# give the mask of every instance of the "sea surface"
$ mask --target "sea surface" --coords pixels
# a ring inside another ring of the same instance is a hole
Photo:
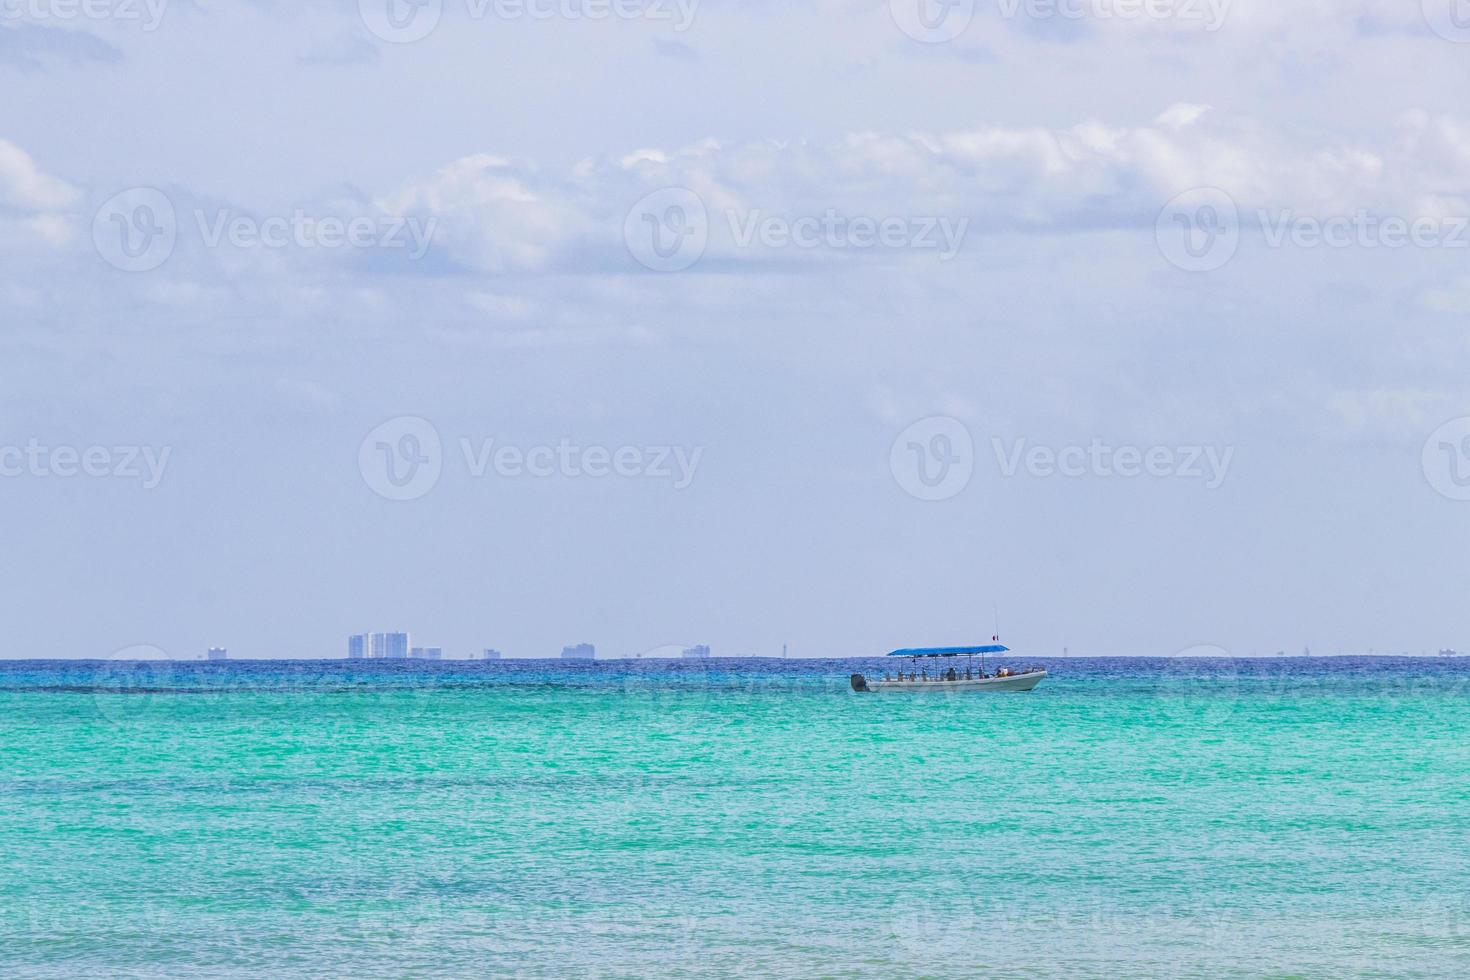
[[[1050,677],[1031,694],[854,695],[847,675],[883,672],[881,661],[144,663],[0,663],[0,976],[543,977],[1470,977],[1470,659],[1300,659],[1268,660],[1054,660]]]

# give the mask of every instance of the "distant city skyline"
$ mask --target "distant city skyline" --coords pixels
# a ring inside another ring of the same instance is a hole
[[[410,633],[402,632],[384,632],[370,634],[370,658],[377,659],[403,660],[409,658],[411,643]]]
[[[260,658],[244,657],[240,659],[317,661],[339,659],[355,660],[372,659],[476,662],[512,660],[517,661],[598,661],[610,663],[648,659],[668,661],[717,659],[709,645],[699,644],[682,648],[660,648],[660,655],[650,656],[646,653],[619,655],[598,655],[595,644],[580,643],[564,646],[559,653],[535,652],[508,655],[496,648],[484,647],[459,654],[441,647],[409,647],[406,656],[373,657],[356,655],[357,651],[368,648],[373,634],[349,634],[347,657],[311,656],[288,658]],[[1204,658],[1265,659],[1320,658],[1372,656],[1399,657],[1461,657],[1457,648],[1450,646],[1419,650],[1370,648],[1315,654],[1308,645],[1295,654],[1284,647],[1268,652],[1250,651],[1236,655],[1216,646],[1200,645],[1168,655],[1111,653],[1107,652],[1073,653],[1066,646],[1058,653],[1013,648],[1013,654],[1049,660]],[[382,633],[378,648],[395,650],[412,635],[408,633]],[[204,656],[197,658],[181,657],[164,659],[223,661],[233,659],[225,647],[210,647]],[[788,651],[783,650],[781,654],[743,653],[724,654],[725,659],[782,659]],[[836,657],[796,657],[801,660],[828,659],[853,659],[885,657],[889,650]],[[136,659],[157,659],[164,654],[152,647],[142,647]]]

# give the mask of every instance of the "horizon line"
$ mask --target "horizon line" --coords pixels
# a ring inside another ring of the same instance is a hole
[[[416,664],[466,663],[489,664],[510,662],[579,664],[648,662],[671,663],[694,663],[743,660],[806,661],[888,660],[889,654],[867,654],[836,656],[782,656],[763,654],[718,656],[694,658],[672,657],[601,657],[590,659],[570,659],[557,656],[509,656],[493,659],[465,657],[440,659],[315,657],[234,657],[212,660],[205,657],[180,658],[122,659],[115,661],[107,657],[0,657],[0,662],[13,663],[263,663],[284,662],[307,663],[393,663]],[[1049,660],[1117,660],[1122,659],[1163,660],[1304,660],[1358,658],[1395,659],[1458,659],[1468,655],[1452,652],[1346,652],[1319,654],[1258,654],[1221,656],[1140,654],[1028,655],[1028,659]]]

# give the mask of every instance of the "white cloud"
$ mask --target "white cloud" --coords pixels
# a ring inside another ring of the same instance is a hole
[[[743,247],[741,226],[753,215],[793,219],[835,213],[845,218],[965,218],[977,230],[1025,230],[1060,234],[1102,228],[1150,228],[1164,203],[1189,188],[1218,187],[1230,193],[1244,213],[1260,209],[1333,216],[1363,209],[1409,216],[1452,213],[1466,206],[1457,193],[1470,182],[1470,127],[1454,119],[1413,114],[1372,144],[1287,136],[1248,119],[1224,116],[1203,105],[1176,102],[1145,126],[1118,126],[1092,120],[1061,128],[996,126],[936,133],[855,133],[829,142],[757,140],[728,144],[706,141],[676,150],[645,148],[626,155],[584,161],[561,173],[487,154],[466,157],[388,196],[386,207],[394,212],[426,213],[440,219],[438,240],[462,266],[487,272],[632,270],[621,236],[627,209],[644,195],[668,187],[686,187],[699,195],[709,215],[709,256],[730,261],[831,257],[823,251]]]
[[[67,245],[75,236],[75,222],[71,213],[81,198],[80,192],[62,179],[43,173],[28,154],[13,143],[0,139],[0,247],[25,248],[38,242],[56,249]]]
[[[26,212],[35,213],[65,210],[75,205],[80,198],[79,191],[63,180],[43,173],[25,151],[4,139],[0,139],[0,204]]]
[[[1180,102],[1172,105],[1157,117],[1155,121],[1158,125],[1174,130],[1178,130],[1197,122],[1211,107],[1207,105],[1202,105]]]
[[[553,254],[587,231],[584,210],[575,203],[575,183],[547,183],[536,168],[514,164],[499,156],[480,154],[454,161],[427,180],[410,183],[384,200],[385,209],[394,214],[424,214],[443,219],[435,242],[453,251],[460,260],[485,272],[531,271],[545,266]]]
[[[25,71],[40,71],[60,63],[76,66],[91,63],[113,63],[122,61],[122,53],[106,41],[85,30],[68,29],[33,23],[6,23],[16,16],[13,4],[0,5],[0,49],[0,65],[9,65]]]
[[[75,232],[74,223],[66,217],[55,214],[44,213],[34,216],[25,222],[25,226],[39,238],[51,246],[59,248],[71,242]]]

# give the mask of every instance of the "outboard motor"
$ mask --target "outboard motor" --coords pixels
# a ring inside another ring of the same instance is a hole
[[[855,673],[850,676],[851,687],[854,692],[869,692],[864,675]]]

